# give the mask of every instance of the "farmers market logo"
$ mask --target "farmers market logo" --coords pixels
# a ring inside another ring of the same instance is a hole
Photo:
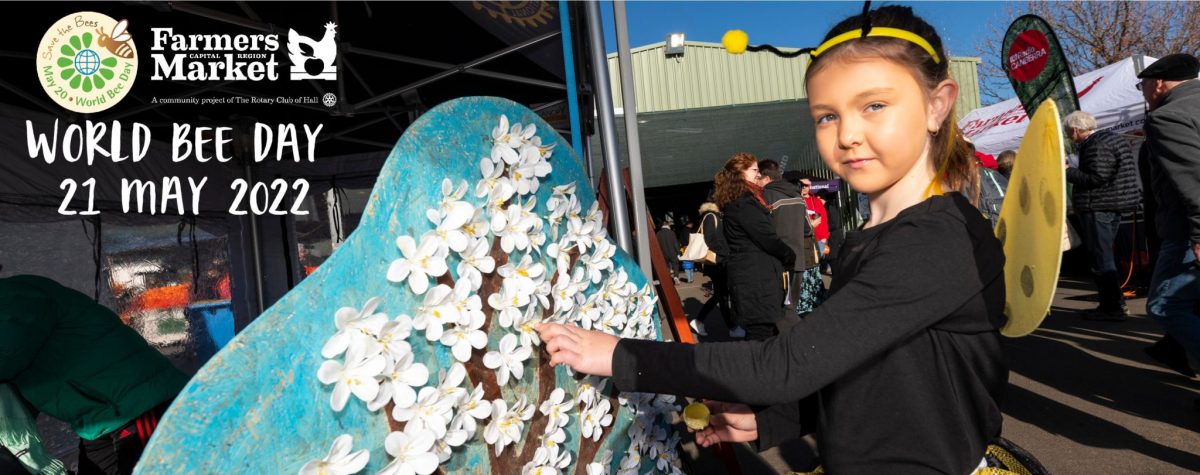
[[[40,83],[47,94],[62,107],[80,113],[93,113],[105,110],[115,105],[127,95],[136,77],[138,62],[136,47],[128,30],[128,21],[119,21],[98,12],[78,12],[66,16],[54,23],[43,37],[39,46],[36,62]]]

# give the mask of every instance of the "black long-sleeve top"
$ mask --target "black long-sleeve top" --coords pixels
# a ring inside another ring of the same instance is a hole
[[[826,469],[835,474],[878,473],[931,473],[968,474],[979,464],[987,443],[1001,432],[1001,415],[996,400],[1007,380],[997,330],[1004,322],[1003,252],[988,223],[963,196],[955,193],[934,197],[907,209],[886,223],[848,235],[835,270],[831,296],[801,323],[771,340],[690,345],[622,339],[613,355],[614,382],[620,390],[668,393],[769,406],[757,414],[760,447],[768,447],[799,435],[798,400],[819,391],[820,410],[817,434]]]

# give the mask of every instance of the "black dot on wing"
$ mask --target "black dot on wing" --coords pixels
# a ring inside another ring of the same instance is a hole
[[[1001,218],[998,221],[995,232],[999,241],[1001,242],[1002,246],[1005,244],[1007,235],[1007,224],[1005,219]]]
[[[1031,194],[1027,180],[1023,178],[1020,181],[1018,196],[1021,213],[1027,216],[1030,212],[1031,200]]]
[[[1059,219],[1057,210],[1056,201],[1049,188],[1045,186],[1045,180],[1043,180],[1042,193],[1042,203],[1041,203],[1047,225],[1054,226]]]
[[[1032,297],[1035,288],[1034,277],[1032,271],[1031,266],[1025,265],[1022,270],[1020,278],[1020,286],[1025,297]]]

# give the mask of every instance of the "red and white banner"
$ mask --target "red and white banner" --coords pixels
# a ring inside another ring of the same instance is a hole
[[[1144,120],[1144,100],[1141,93],[1135,87],[1140,80],[1136,78],[1133,58],[1127,58],[1119,62],[1074,78],[1081,109],[1094,115],[1100,129],[1110,129],[1119,133],[1136,131],[1140,135]],[[1029,122],[1028,116],[1016,97],[1008,100],[972,111],[961,119],[958,124],[964,135],[971,139],[979,151],[995,155],[1007,150],[1017,150]],[[1146,56],[1144,64],[1148,65],[1157,59]]]

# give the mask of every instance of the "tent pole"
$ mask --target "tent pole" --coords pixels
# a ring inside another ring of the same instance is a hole
[[[600,121],[600,128],[610,200],[610,221],[613,225],[613,233],[620,248],[627,253],[633,253],[633,249],[623,187],[624,182],[617,149],[618,145],[612,96],[598,2],[586,2],[589,39],[597,111]]]
[[[250,228],[255,281],[254,286],[256,298],[256,311],[255,318],[263,313],[265,309],[265,302],[262,281],[263,276],[262,271],[259,229],[256,216],[250,216],[246,217],[250,223]],[[244,166],[247,183],[253,183],[253,172],[249,161],[247,160]]]
[[[632,201],[635,233],[637,238],[637,258],[642,271],[647,276],[652,276],[652,264],[650,256],[649,232],[647,228],[647,208],[645,204],[645,195],[637,115],[637,108],[627,23],[626,4],[624,0],[613,1],[616,36],[622,91],[622,100],[627,141],[632,193]]]
[[[558,4],[560,20],[560,25],[567,97],[571,135],[572,148],[582,157],[580,134],[582,130],[580,126],[578,90],[574,60],[573,41],[569,15],[569,3],[565,0],[559,0]]]

